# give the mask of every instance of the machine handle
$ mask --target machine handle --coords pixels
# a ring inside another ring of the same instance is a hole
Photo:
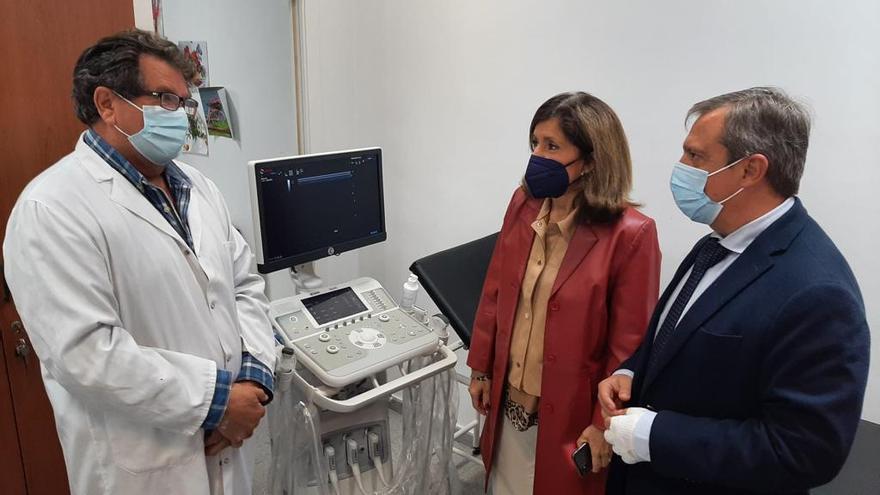
[[[317,387],[310,384],[297,373],[293,373],[293,380],[298,381],[300,388],[306,391],[310,398],[317,406],[334,412],[347,413],[357,410],[372,402],[438,374],[455,366],[457,362],[457,355],[446,346],[442,346],[439,351],[443,354],[443,358],[429,365],[346,400],[336,400],[327,396]]]

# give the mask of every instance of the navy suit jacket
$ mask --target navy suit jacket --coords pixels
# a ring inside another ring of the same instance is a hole
[[[657,305],[646,338],[634,355],[620,367],[634,371],[631,405],[658,410],[650,435],[651,462],[627,466],[617,457],[612,464],[607,493],[612,495],[802,493],[833,479],[848,455],[860,417],[869,363],[869,332],[858,284],[841,253],[797,199],[792,208],[757,237],[726,271],[705,291],[682,318],[653,373],[645,372],[659,316],[675,288],[692,264],[700,242],[684,260]]]

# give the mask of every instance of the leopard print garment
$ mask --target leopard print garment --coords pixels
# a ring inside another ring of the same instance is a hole
[[[503,400],[504,404],[504,413],[516,430],[521,432],[526,431],[531,427],[538,424],[538,415],[537,411],[531,414],[526,412],[523,406],[509,399],[507,392],[505,392]]]

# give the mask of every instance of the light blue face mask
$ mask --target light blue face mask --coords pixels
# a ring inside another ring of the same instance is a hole
[[[676,163],[673,170],[670,183],[671,190],[675,201],[680,210],[693,221],[709,225],[713,223],[721,212],[723,204],[741,192],[742,188],[720,202],[715,202],[705,194],[705,188],[708,178],[734,166],[747,157],[743,157],[710,174],[703,170],[680,163]]]
[[[118,126],[114,125],[117,130],[126,136],[132,145],[141,155],[154,164],[163,167],[170,161],[178,156],[185,142],[187,132],[189,128],[189,122],[185,110],[181,108],[171,111],[159,106],[144,105],[143,109],[117,93],[118,96],[142,112],[144,124],[143,129],[137,133],[130,135],[121,130]]]

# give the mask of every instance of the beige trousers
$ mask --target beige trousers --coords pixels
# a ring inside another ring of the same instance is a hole
[[[538,425],[534,426],[523,432],[517,431],[503,413],[502,415],[500,433],[489,483],[491,495],[529,495],[533,493],[536,448]]]

